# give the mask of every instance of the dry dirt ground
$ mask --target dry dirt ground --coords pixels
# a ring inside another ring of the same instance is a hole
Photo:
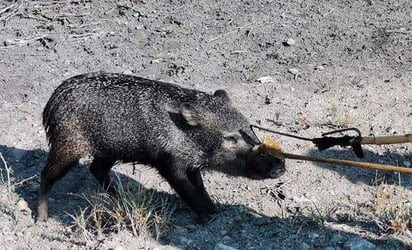
[[[242,1],[225,1],[67,0],[55,1],[1,0],[0,5],[0,151],[6,163],[12,170],[9,184],[4,162],[0,163],[2,178],[0,201],[0,245],[9,249],[75,249],[80,248],[103,249],[326,249],[412,249],[411,230],[411,216],[412,176],[287,159],[287,172],[280,179],[259,181],[208,171],[203,173],[207,190],[218,204],[221,213],[207,225],[196,224],[190,211],[151,168],[139,166],[133,175],[130,165],[118,165],[114,169],[130,182],[144,185],[148,189],[154,188],[177,206],[169,225],[158,239],[150,233],[137,237],[127,230],[87,239],[73,231],[71,214],[88,206],[80,194],[97,190],[99,186],[84,166],[77,167],[55,186],[51,195],[50,220],[46,225],[37,225],[34,220],[40,172],[47,157],[47,144],[41,121],[41,112],[52,92],[63,80],[74,75],[94,71],[121,72],[174,83],[210,92],[219,88],[226,88],[235,104],[254,124],[302,136],[319,137],[321,133],[343,127],[357,127],[366,135],[387,135],[412,133],[412,2],[408,0],[390,1],[372,0]],[[365,147],[366,155],[363,161],[410,166],[412,159],[412,144]],[[311,143],[275,136],[286,152],[358,160],[349,149],[335,148],[319,153]],[[15,203],[25,199],[29,207],[23,211]],[[13,197],[8,197],[8,186]]]

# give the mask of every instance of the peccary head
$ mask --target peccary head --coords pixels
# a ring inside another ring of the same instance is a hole
[[[247,119],[239,112],[233,108],[230,100],[227,94],[224,90],[217,90],[213,96],[213,101],[207,103],[207,105],[199,104],[190,104],[186,103],[181,105],[180,112],[187,125],[191,126],[189,130],[192,138],[196,141],[198,145],[214,145],[211,149],[209,157],[210,166],[229,174],[247,176],[254,179],[271,178],[279,178],[284,172],[284,163],[278,159],[263,155],[255,156],[251,157],[251,151],[253,147],[259,143],[257,138],[251,130]],[[208,149],[203,150],[208,151]]]

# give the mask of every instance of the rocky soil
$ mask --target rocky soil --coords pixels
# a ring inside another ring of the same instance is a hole
[[[81,194],[97,192],[99,186],[84,166],[77,167],[55,186],[51,195],[50,219],[47,224],[35,224],[40,172],[47,157],[47,143],[41,121],[41,112],[52,92],[63,80],[77,74],[95,71],[120,72],[173,83],[210,92],[222,87],[228,91],[234,104],[255,124],[279,131],[310,137],[318,137],[324,132],[345,127],[357,127],[365,135],[379,136],[412,133],[412,2],[408,0],[392,1],[322,1],[316,0],[266,1],[218,1],[72,0],[52,1],[2,0],[0,4],[0,152],[4,159],[0,162],[2,183],[0,187],[0,244],[8,249],[318,249],[411,249],[412,179],[410,175],[292,160],[286,160],[287,171],[280,179],[257,181],[210,171],[203,173],[207,189],[222,211],[207,225],[196,225],[193,214],[154,170],[146,166],[138,166],[134,174],[130,164],[119,164],[113,169],[129,183],[142,185],[146,189],[155,189],[160,197],[166,198],[176,206],[168,226],[159,237],[149,232],[137,237],[127,229],[94,237],[86,237],[74,230],[72,215],[88,206]],[[412,159],[412,144],[401,144],[390,146],[366,146],[364,161],[410,167]],[[334,148],[320,153],[311,143],[284,137],[274,136],[286,152],[359,161],[350,149]],[[259,137],[274,135],[259,131]]]

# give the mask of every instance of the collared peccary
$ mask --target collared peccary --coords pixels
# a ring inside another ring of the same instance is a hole
[[[211,214],[216,212],[216,208],[205,189],[200,172],[202,168],[212,166],[227,166],[247,157],[257,138],[252,134],[246,118],[232,106],[227,94],[224,90],[218,90],[212,95],[192,89],[183,88],[176,85],[146,79],[129,75],[102,73],[91,73],[73,77],[65,81],[54,91],[43,112],[43,121],[50,147],[47,163],[41,174],[40,194],[38,210],[38,221],[46,221],[48,217],[48,196],[53,184],[62,177],[84,156],[91,155],[93,159],[89,170],[105,188],[110,188],[109,171],[116,161],[131,162],[138,162],[155,167],[181,197],[195,212],[201,222],[205,222]],[[282,170],[281,162],[275,160],[263,167],[261,163],[249,164],[247,172],[258,172],[264,177],[278,177],[278,169]],[[239,171],[246,169],[239,167]]]

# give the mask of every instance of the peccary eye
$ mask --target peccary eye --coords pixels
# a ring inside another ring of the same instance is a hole
[[[225,136],[224,139],[232,142],[236,143],[238,139],[236,136],[232,135],[228,136]]]
[[[224,132],[223,135],[223,139],[229,142],[233,143],[237,143],[237,141],[242,137],[239,134],[235,133],[228,132]]]

